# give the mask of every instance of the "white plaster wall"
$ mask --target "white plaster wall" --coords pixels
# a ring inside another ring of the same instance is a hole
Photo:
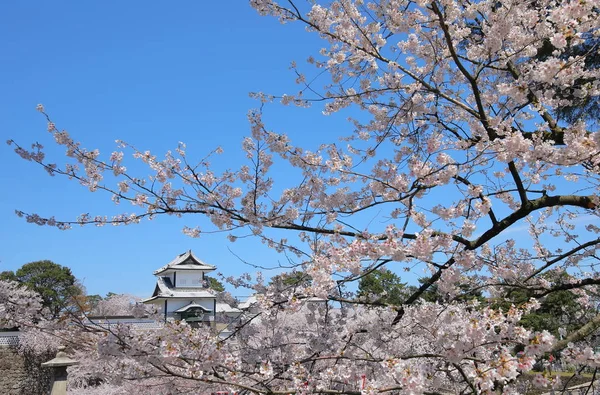
[[[203,276],[202,272],[190,272],[178,271],[176,278],[177,282],[176,287],[189,287],[204,288],[203,280]]]

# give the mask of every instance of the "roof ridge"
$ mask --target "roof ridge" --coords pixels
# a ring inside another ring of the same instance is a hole
[[[191,249],[188,251],[178,255],[175,258],[165,265],[154,271],[154,275],[157,275],[169,269],[172,269],[178,266],[182,266],[186,265],[193,266],[198,266],[198,268],[192,267],[187,267],[188,270],[193,269],[204,270],[209,271],[216,270],[216,266],[208,264],[203,261],[196,256]],[[195,262],[185,263],[189,259]]]

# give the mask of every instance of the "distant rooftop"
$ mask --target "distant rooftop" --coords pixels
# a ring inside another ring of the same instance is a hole
[[[249,296],[246,300],[240,303],[239,303],[238,307],[243,310],[245,310],[258,303],[258,301],[255,293],[254,295]]]
[[[222,302],[217,302],[216,305],[216,312],[219,313],[242,313],[242,310],[239,309],[231,306],[229,304]]]

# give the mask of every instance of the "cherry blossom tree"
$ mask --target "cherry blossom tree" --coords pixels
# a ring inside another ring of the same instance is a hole
[[[23,325],[33,325],[43,311],[42,298],[37,294],[16,281],[8,281],[0,280],[0,328],[9,329]]]
[[[600,136],[589,119],[557,120],[556,111],[569,106],[569,97],[595,99],[599,94],[599,69],[587,67],[586,58],[596,51],[600,24],[599,1],[435,0],[430,2],[398,0],[308,2],[250,0],[255,9],[284,23],[300,23],[322,39],[325,47],[307,61],[318,77],[309,76],[294,62],[298,92],[276,96],[266,93],[253,94],[262,106],[248,113],[251,135],[241,144],[248,164],[218,174],[206,158],[223,153],[218,147],[200,162],[188,157],[183,143],[162,158],[119,140],[119,149],[104,158],[98,150],[87,149],[66,131],[58,129],[42,106],[38,106],[56,143],[65,147],[67,160],[61,164],[48,160],[40,143],[29,149],[10,139],[17,154],[42,166],[48,173],[77,181],[92,192],[105,192],[117,204],[132,204],[132,210],[113,216],[83,214],[74,220],[18,211],[28,222],[66,229],[74,225],[127,225],[162,216],[205,216],[216,230],[227,233],[231,241],[248,232],[279,252],[295,254],[312,282],[281,293],[245,278],[236,281],[260,291],[261,314],[246,317],[233,339],[224,340],[209,331],[178,323],[166,325],[162,334],[140,334],[125,328],[104,337],[97,358],[113,358],[111,376],[125,380],[172,380],[174,391],[185,383],[204,387],[202,393],[217,388],[254,393],[434,393],[444,389],[467,393],[519,393],[518,378],[548,352],[559,353],[573,365],[597,369],[600,357],[585,341],[600,324],[600,315],[559,339],[544,331],[534,332],[519,325],[520,316],[539,307],[539,301],[555,292],[570,291],[584,307],[600,282],[597,252],[600,242],[597,219]],[[300,107],[321,107],[325,115],[341,112],[350,114],[349,132],[332,133],[331,142],[313,151],[294,145],[292,137],[269,129],[262,116],[275,101]],[[382,269],[423,273],[427,279],[399,304],[373,306],[345,290],[370,272]],[[482,293],[490,299],[506,299],[512,290],[525,290],[533,297],[527,304],[501,309],[465,299],[469,293]],[[148,165],[150,175],[133,174],[125,167],[131,157]],[[421,297],[433,287],[442,297],[440,303],[426,303]],[[289,170],[285,179],[273,179],[271,169],[280,165]],[[538,374],[536,384],[560,386],[556,379]],[[198,238],[204,229],[185,227],[184,233]],[[314,297],[329,301],[317,306]],[[555,50],[546,54],[549,41]]]
[[[143,309],[138,305],[141,304],[141,299],[135,296],[126,294],[112,294],[106,298],[99,300],[89,314],[93,316],[113,316],[136,315],[144,314]]]

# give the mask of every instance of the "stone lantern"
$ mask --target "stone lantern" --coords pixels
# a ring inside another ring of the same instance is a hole
[[[42,367],[48,367],[53,368],[53,380],[50,395],[66,395],[67,391],[67,366],[77,365],[80,362],[70,359],[64,351],[66,347],[62,346],[57,349],[58,351],[56,357],[51,360],[41,364]]]

